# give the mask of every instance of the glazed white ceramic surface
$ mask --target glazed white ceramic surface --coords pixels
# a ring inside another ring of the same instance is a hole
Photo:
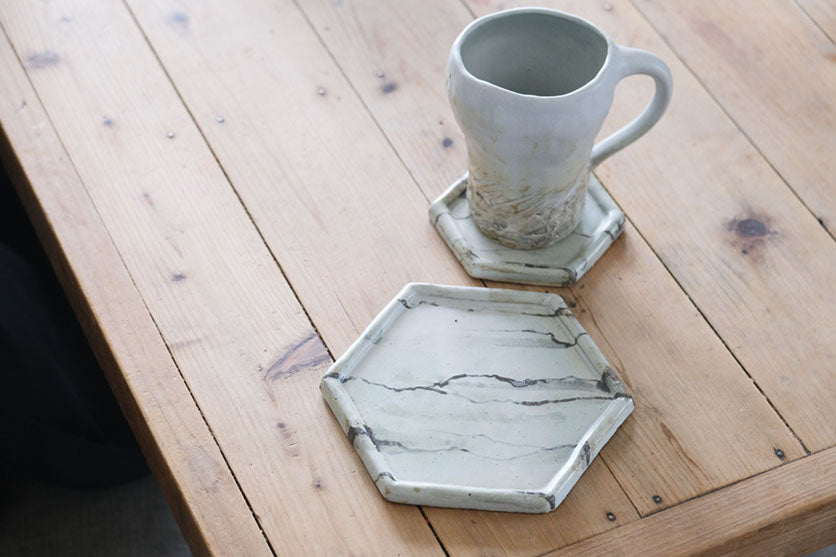
[[[624,215],[594,175],[590,175],[584,204],[579,223],[569,236],[545,248],[524,250],[507,247],[481,233],[471,218],[469,202],[466,197],[467,175],[461,178],[430,205],[429,212],[430,219],[453,253],[468,273],[475,278],[539,285],[568,286],[580,279],[622,232],[624,223]]]
[[[466,138],[469,160],[469,178],[467,194],[474,223],[485,234],[510,247],[527,249],[547,246],[572,234],[581,217],[590,170],[609,156],[641,136],[660,119],[670,100],[673,79],[664,61],[645,51],[618,46],[600,29],[577,16],[542,8],[520,8],[492,14],[475,20],[459,36],[452,47],[447,68],[447,88],[453,111]],[[647,74],[656,81],[655,95],[645,110],[632,122],[597,145],[592,145],[612,104],[615,87],[622,78],[635,74]]]
[[[330,369],[320,384],[323,395],[382,495],[390,501],[425,505],[523,512],[549,512],[557,506],[634,407],[617,376],[559,296],[544,293],[410,283],[375,319],[364,333]]]

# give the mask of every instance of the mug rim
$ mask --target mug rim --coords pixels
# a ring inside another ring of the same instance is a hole
[[[579,16],[550,8],[530,7],[519,7],[505,10],[479,17],[466,26],[455,40],[451,52],[451,58],[462,71],[467,78],[474,81],[506,94],[529,99],[550,99],[567,98],[592,88],[600,82],[601,77],[610,64],[613,54],[613,44],[609,36],[593,23]],[[607,47],[606,56],[603,63],[593,78],[580,87],[569,92],[556,95],[537,95],[526,93],[520,93],[479,78],[472,74],[462,60],[461,49],[463,43],[472,32],[486,23],[504,17],[527,13],[559,18],[584,26],[593,31],[606,41]]]

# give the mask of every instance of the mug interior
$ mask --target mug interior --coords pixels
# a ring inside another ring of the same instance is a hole
[[[463,38],[460,49],[462,61],[467,71],[477,78],[516,93],[540,96],[564,95],[582,87],[593,79],[604,65],[608,50],[607,40],[594,28],[584,23],[555,14],[523,12],[503,15],[489,19],[476,26]]]

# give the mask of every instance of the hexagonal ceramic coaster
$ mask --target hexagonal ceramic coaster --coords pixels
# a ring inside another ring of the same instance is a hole
[[[473,277],[492,280],[541,285],[567,286],[577,281],[593,265],[620,234],[623,230],[624,216],[593,173],[589,179],[586,199],[580,223],[571,235],[558,243],[542,249],[526,250],[506,247],[481,233],[470,218],[469,204],[466,197],[467,174],[459,180],[429,206],[430,218],[438,231],[468,273]]]
[[[378,315],[365,332],[331,368],[320,384],[323,395],[383,496],[390,501],[425,505],[534,513],[551,511],[563,500],[576,481],[635,406],[617,376],[558,295],[497,289],[410,284]]]

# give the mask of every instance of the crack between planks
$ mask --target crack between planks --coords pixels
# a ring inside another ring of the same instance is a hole
[[[738,479],[720,486],[710,489],[697,495],[692,496],[660,509],[652,511],[646,514],[641,514],[635,506],[639,519],[618,526],[614,528],[590,535],[566,545],[555,547],[535,557],[544,557],[560,550],[566,549],[582,542],[600,535],[631,526],[634,523],[645,519],[654,515],[672,510],[684,504],[729,488],[746,481],[751,480],[786,466],[792,463],[800,462],[810,457],[812,454],[808,454],[792,461],[783,462],[777,465],[747,477]]]
[[[626,489],[621,482],[618,477],[613,471],[608,461],[603,454],[599,450],[599,457],[616,482],[619,486],[634,509],[640,521],[643,517],[637,506],[630,496]],[[626,525],[624,523],[618,527]]]
[[[605,533],[625,527],[644,518],[617,477],[613,472],[606,460],[604,459],[602,454],[599,453],[598,457],[615,480],[622,492],[635,510],[636,514],[639,518],[636,520],[621,524],[617,526],[582,538],[572,542],[571,544],[555,547],[537,555],[534,557],[543,557],[561,549],[568,547],[572,545]],[[665,510],[672,507],[668,507],[661,510]]]
[[[811,453],[799,436],[784,417],[741,361],[703,311],[697,304],[656,250],[647,240],[633,221],[629,219],[634,228],[668,272],[725,347],[740,367],[798,442],[807,456]],[[641,10],[636,4],[634,0],[629,0],[631,4],[653,30],[683,65],[686,69],[698,82],[702,88],[742,134],[752,146],[780,178],[789,189],[814,218],[819,219],[809,208],[785,179],[765,156],[741,127],[727,111],[694,71],[677,52],[660,31]],[[824,226],[823,229],[835,240],[832,232]]]
[[[690,302],[736,362],[771,408],[798,442],[806,454],[798,459],[790,460],[747,477],[739,479],[688,498],[666,507],[643,515],[610,467],[608,460],[602,453],[599,456],[623,491],[641,519],[678,506],[684,503],[734,485],[747,479],[756,477],[762,474],[808,457],[812,454],[801,439],[755,380],[711,322],[671,270],[656,250],[648,241],[633,221],[627,215],[614,196],[607,189],[604,181],[599,178],[602,186],[611,196],[614,202],[625,215],[625,222],[629,222],[640,238],[644,242]],[[568,289],[574,295],[574,285]],[[561,548],[556,548],[547,553]],[[624,527],[626,524],[618,527]]]
[[[836,41],[819,23],[807,10],[798,0],[794,0],[793,2],[803,13],[810,21],[817,28],[829,39],[831,43],[836,43]]]
[[[305,20],[309,27],[328,56],[369,116],[396,157],[400,162],[410,177],[423,198],[429,203],[431,201],[424,192],[413,173],[392,142],[382,126],[352,81],[334,55],[311,20],[306,12],[299,3],[299,0],[292,0],[293,4]]]
[[[254,510],[253,506],[242,487],[226,455],[201,407],[198,403],[194,394],[164,336],[160,329],[156,319],[147,305],[144,298],[140,293],[140,298],[154,325],[157,330],[170,357],[186,387],[212,438],[218,448],[220,454],[247,506],[259,530],[273,555],[278,555],[262,526],[258,515]],[[128,273],[132,281],[139,294],[139,289],[129,270]],[[117,250],[116,250],[122,260],[121,253]],[[127,269],[123,259],[123,265]]]
[[[421,187],[417,179],[390,139],[381,124],[365,101],[344,69],[338,61],[305,11],[300,5],[298,0],[293,0],[294,5],[304,19],[326,53],[371,119],[394,154],[412,180],[419,193],[427,203],[431,201]],[[419,505],[417,508],[440,547],[446,557],[450,554],[427,515],[423,507]],[[484,281],[480,280],[483,286],[487,286]]]
[[[468,0],[459,0],[460,4],[466,9],[473,19],[475,19],[478,17],[476,13],[471,7],[467,1]]]
[[[445,556],[446,557],[450,557],[450,553],[445,546],[428,517],[423,506],[418,505],[417,507],[420,513],[424,519],[433,535],[438,543]]]
[[[715,493],[731,487],[743,482],[753,479],[781,468],[793,463],[799,462],[810,457],[811,453],[808,452],[806,455],[792,461],[781,462],[779,464],[747,477],[738,479],[717,487],[708,490],[697,495],[692,496],[682,500],[672,505],[656,510],[654,510],[644,515],[640,515],[642,519],[670,510],[689,502]]]
[[[742,135],[761,158],[784,184],[798,201],[819,224],[832,239],[836,241],[833,231],[824,224],[823,220],[816,214],[785,177],[765,154],[760,147],[726,108],[697,73],[685,60],[661,31],[641,9],[634,0],[628,0],[633,7],[643,19],[670,50],[687,71],[698,83],[702,89]]]
[[[253,508],[216,437],[187,380],[169,347],[160,328],[125,261],[121,251],[118,247],[79,171],[52,119],[47,108],[21,59],[18,51],[8,34],[1,20],[0,29],[8,42],[30,85],[55,135],[84,191],[123,267],[157,332],[167,352],[203,421],[244,501],[248,508],[258,529],[273,555],[277,553],[267,537]],[[188,505],[190,515],[195,517]]]
[[[797,441],[808,457],[811,453],[799,436],[784,417],[741,361],[711,321],[697,304],[656,250],[647,240],[636,225],[630,219],[625,216],[625,219],[629,221],[638,234],[660,262],[671,277],[680,289],[687,297],[691,304],[697,311],[726,349],[757,390],[766,401],[770,407],[781,420],[785,426]]]
[[[598,455],[635,510],[640,520],[661,512],[669,510],[688,502],[732,486],[749,479],[756,477],[794,462],[800,461],[808,457],[812,454],[794,430],[746,369],[717,330],[709,320],[654,248],[647,240],[636,225],[627,215],[614,196],[607,190],[614,202],[625,215],[625,222],[629,222],[641,239],[648,247],[700,315],[724,346],[769,405],[804,450],[805,455],[792,461],[788,460],[777,465],[757,473],[708,490],[700,494],[689,497],[669,506],[642,515],[635,503],[612,469],[604,453]],[[597,533],[563,546],[555,547],[535,557],[543,557],[561,549],[564,549],[578,543],[601,534]],[[634,521],[620,525],[612,530],[626,527]],[[575,285],[571,285],[568,289],[573,296]],[[602,186],[607,189],[603,180],[599,179]],[[487,286],[483,279],[482,285]]]
[[[790,462],[785,462],[747,477],[739,479],[706,491],[698,495],[692,496],[677,503],[661,509],[653,511],[645,515],[640,515],[640,520],[674,509],[684,504],[721,491],[732,487],[738,484],[757,478],[793,463],[803,461],[812,455],[807,455]],[[583,542],[591,538],[608,533],[613,530],[617,530],[629,527],[634,521],[609,530],[575,541],[570,544],[554,548],[538,556],[543,557],[547,555],[551,555],[558,551],[566,549]]]
[[[262,232],[240,195],[204,132],[162,61],[159,55],[127,1],[123,0],[123,4],[167,79],[212,156],[262,242],[267,250],[292,293],[297,303],[304,313],[308,322],[317,336],[322,340],[322,336],[313,321],[307,309],[302,303],[288,276],[264,237]],[[270,550],[274,555],[278,555],[276,549],[264,530],[259,518],[227,459],[210,426],[204,417],[208,427],[220,450],[223,458],[233,477]],[[325,342],[321,342],[333,363],[334,359],[332,352]],[[202,416],[203,412],[195,399],[195,403]],[[174,357],[166,342],[166,346],[173,360]]]
[[[130,6],[123,0],[123,4],[129,13],[188,114],[194,123],[204,142],[207,146],[227,181],[277,266],[314,331],[321,340],[323,338],[310,314],[302,302],[293,285],[275,254],[264,237],[261,230],[247,207],[197,120],[182,95]],[[297,0],[293,0],[295,6],[312,30],[320,44],[338,69],[358,100],[369,115],[393,152],[406,170],[424,199],[429,203],[429,199],[423,192],[414,176],[355,87],[324,42],[305,12],[298,4]],[[416,506],[445,556],[449,557],[449,553],[421,506]],[[275,549],[256,518],[256,522],[273,554],[277,555]],[[248,499],[233,473],[234,478],[252,514],[256,516]],[[332,362],[336,360],[327,343],[322,342]],[[226,456],[221,452],[226,463]],[[227,464],[231,473],[233,469]],[[198,410],[203,414],[198,405]]]
[[[321,341],[323,338],[309,312],[302,302],[297,292],[280,262],[267,241],[230,177],[189,106],[139,21],[127,1],[123,0],[123,4],[153,55],[188,115],[194,124],[204,143],[212,156],[255,230],[277,267],[314,332]],[[263,529],[257,514],[238,480],[211,428],[204,417],[206,423],[235,481],[269,548],[274,555],[278,554],[271,541]],[[327,343],[323,341],[322,344],[332,362],[336,360]],[[203,417],[203,412],[195,399],[196,406]],[[166,348],[174,359],[173,355],[166,343]]]
[[[195,117],[160,57],[133,11],[126,0],[122,0],[124,5],[144,39],[188,115],[194,124],[204,143],[207,147],[216,163],[251,223],[291,291],[297,303],[304,313],[308,322],[321,341],[324,337],[320,333],[315,323],[300,298],[282,265],[266,240],[262,232],[234,184],[212,145],[206,136],[203,129]],[[322,343],[333,363],[335,359],[328,345],[323,341]]]
[[[605,186],[604,181],[599,178],[601,184],[625,216],[625,222],[629,222],[641,239],[648,247],[660,263],[700,315],[705,323],[710,327],[713,332],[762,396],[798,442],[807,456],[812,454],[798,435],[752,376],[719,332],[695,301],[661,256],[644,235],[639,228],[626,213],[616,199]],[[569,291],[573,292],[574,285]]]

